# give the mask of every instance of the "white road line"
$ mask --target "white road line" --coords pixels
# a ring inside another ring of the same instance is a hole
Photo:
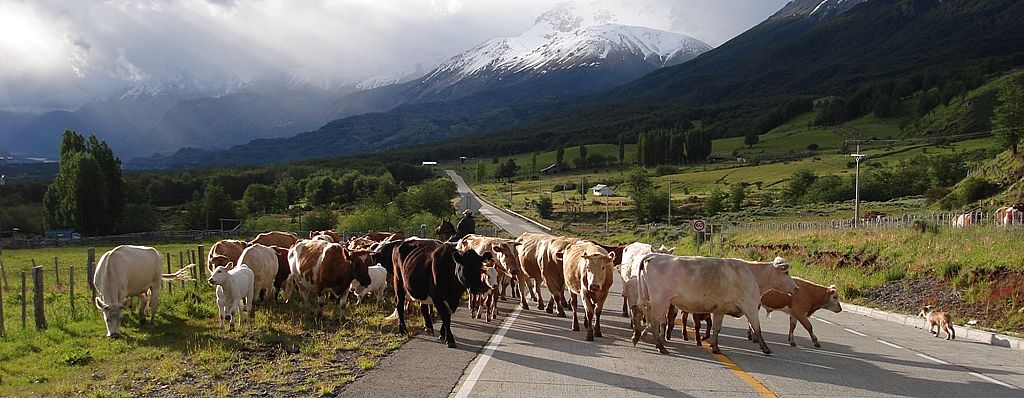
[[[878,339],[876,339],[876,341],[885,345],[889,346],[893,348],[902,349],[904,349],[904,347],[882,340]]]
[[[867,337],[869,336],[865,334],[855,330],[847,328],[844,328],[846,331],[859,336],[863,337]]]
[[[508,316],[496,333],[492,336],[477,362],[474,366],[466,380],[460,388],[455,398],[464,398],[470,395],[484,368],[512,324],[517,318],[522,308],[517,306],[513,313]]]
[[[1008,384],[995,379],[976,372],[968,372],[972,375],[986,381],[1008,388],[1016,390],[1020,388],[1013,385]]]
[[[831,325],[836,325],[832,322],[821,318],[816,317],[812,317],[812,319]]]
[[[922,358],[927,359],[936,363],[947,365],[950,365],[950,363],[924,354],[918,353],[916,353],[916,355]]]

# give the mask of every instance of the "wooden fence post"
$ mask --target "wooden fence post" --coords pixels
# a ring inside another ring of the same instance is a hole
[[[75,318],[76,314],[75,302],[74,281],[74,267],[73,265],[69,267],[69,284],[70,302],[70,306],[73,320]]]
[[[0,286],[0,337],[6,337],[5,328],[4,310],[3,306],[4,298],[4,290],[2,286]]]
[[[55,286],[57,286],[61,285],[60,281],[58,257],[56,255],[54,258],[54,266]]]
[[[165,253],[166,257],[167,274],[171,272],[171,254],[169,253]],[[173,282],[172,281],[168,281],[168,294],[172,293]]]
[[[205,279],[206,263],[206,258],[204,254],[204,249],[203,245],[198,245],[197,247],[198,267],[199,271],[200,279]]]
[[[179,251],[179,270],[185,266],[184,260],[185,258],[184,253],[183,251]],[[183,289],[186,282],[183,280],[180,281],[180,285]]]
[[[38,266],[33,269],[34,302],[34,308],[36,328],[42,330],[47,328],[46,323],[44,307],[43,287],[43,270],[41,266]]]
[[[90,288],[92,295],[93,301],[95,301],[96,293],[94,282],[94,275],[95,253],[95,248],[90,247],[87,251],[87,275],[88,284]]]
[[[21,310],[22,308],[21,316],[22,330],[27,329],[27,291],[26,287],[27,275],[25,271],[21,271]]]
[[[6,269],[2,260],[0,260],[0,277],[2,277],[3,289],[9,289],[8,281],[7,278],[6,273]]]

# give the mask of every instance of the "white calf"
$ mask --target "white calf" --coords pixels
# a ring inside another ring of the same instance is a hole
[[[370,286],[362,286],[357,280],[353,280],[351,284],[351,289],[357,297],[357,305],[361,302],[362,298],[369,294],[375,294],[379,305],[383,297],[387,284],[387,270],[382,266],[378,264],[367,268],[371,279]]]
[[[243,264],[229,270],[222,266],[216,267],[209,279],[210,284],[216,286],[216,293],[218,309],[220,316],[220,326],[223,330],[225,320],[228,321],[229,329],[233,331],[236,321],[232,316],[237,310],[248,312],[251,320],[251,309],[253,302],[255,277],[253,271]],[[241,325],[242,314],[239,312],[237,323]],[[244,299],[244,303],[240,304]]]

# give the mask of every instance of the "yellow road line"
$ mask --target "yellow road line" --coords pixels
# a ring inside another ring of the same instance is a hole
[[[744,370],[730,358],[724,354],[714,354],[709,346],[702,344],[702,347],[707,351],[712,354],[714,358],[723,364],[734,374],[746,383],[756,392],[762,397],[769,398],[778,398],[778,395],[776,394],[750,374]]]

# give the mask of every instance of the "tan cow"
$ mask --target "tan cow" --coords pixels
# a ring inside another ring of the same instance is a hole
[[[523,309],[528,311],[529,307],[526,297],[526,292],[530,292],[536,300],[538,305],[538,309],[544,309],[544,300],[540,289],[543,278],[541,264],[545,259],[544,253],[545,243],[549,240],[555,238],[549,235],[534,233],[524,233],[514,241],[520,244],[516,246],[521,268],[517,276],[517,282],[519,286],[520,294],[520,302]],[[530,289],[529,282],[532,278],[533,282],[532,290]]]
[[[602,337],[600,322],[600,317],[604,304],[614,280],[614,253],[610,254],[604,248],[590,241],[578,241],[569,245],[564,251],[563,258],[564,262],[563,275],[566,285],[570,292],[570,299],[573,315],[572,331],[579,331],[577,304],[581,295],[585,309],[585,315],[584,324],[587,330],[586,341],[593,341],[595,337]]]
[[[254,244],[245,249],[239,258],[238,265],[246,265],[251,269],[254,275],[254,286],[253,294],[257,297],[265,299],[272,297],[276,297],[276,290],[274,284],[279,268],[277,252],[270,247],[259,244]]]
[[[286,300],[291,297],[291,289],[297,286],[305,307],[315,316],[322,315],[321,301],[325,292],[332,291],[339,297],[339,320],[345,322],[344,311],[352,281],[357,280],[363,287],[372,284],[368,269],[372,261],[370,251],[351,252],[340,244],[315,240],[301,240],[289,249],[288,259],[291,273],[286,282],[285,294]],[[309,297],[311,293],[315,301],[311,307]]]
[[[213,260],[217,255],[226,257],[229,262],[233,264],[237,264],[243,250],[247,247],[248,243],[244,241],[238,240],[225,239],[217,242],[211,246],[207,261],[207,270],[212,274],[213,269],[218,265],[227,266],[227,263],[214,265]]]
[[[642,314],[639,310],[638,276],[640,264],[645,256],[652,253],[671,253],[675,248],[666,248],[663,244],[659,249],[655,249],[650,245],[645,243],[635,242],[624,247],[620,269],[620,276],[623,281],[623,290],[622,294],[624,299],[623,313],[630,318],[634,331],[633,337],[638,339],[642,329]]]
[[[103,254],[98,261],[93,277],[96,293],[94,304],[101,310],[105,323],[108,337],[116,338],[120,337],[120,325],[123,309],[131,296],[139,296],[141,303],[139,310],[140,323],[146,323],[147,305],[149,309],[150,321],[155,320],[162,282],[176,280],[189,280],[190,265],[172,274],[161,274],[163,259],[158,251],[152,247],[121,245]]]
[[[842,309],[835,285],[825,287],[797,277],[792,278],[799,289],[798,293],[790,295],[774,290],[765,293],[761,298],[761,303],[769,313],[776,310],[784,312],[790,315],[790,325],[788,339],[790,345],[795,347],[794,332],[798,321],[809,334],[815,347],[822,347],[813,331],[810,316],[819,309],[826,309],[839,314]]]
[[[565,298],[565,294],[564,253],[569,246],[579,241],[577,238],[561,237],[555,237],[544,242],[543,247],[544,251],[540,265],[545,284],[551,294],[546,310],[547,313],[552,313],[556,308],[558,317],[566,317],[564,310],[567,305]]]
[[[275,246],[284,248],[288,248],[295,244],[299,239],[298,235],[290,232],[272,231],[258,234],[252,241],[248,242],[249,245],[256,244],[260,244],[266,246]]]
[[[773,288],[792,295],[800,290],[789,274],[789,265],[781,257],[772,262],[755,262],[746,260],[703,257],[680,257],[663,254],[648,254],[642,261],[638,277],[641,302],[648,324],[640,338],[650,331],[655,334],[656,345],[660,352],[666,353],[664,333],[666,317],[670,305],[691,313],[711,313],[713,317],[713,333],[709,341],[714,353],[720,353],[718,340],[723,318],[727,314],[734,317],[745,316],[762,351],[766,354],[772,353],[761,335],[758,314],[760,297]],[[634,345],[641,339],[633,339]]]
[[[498,268],[497,282],[500,290],[499,295],[504,301],[505,297],[503,287],[507,286],[512,280],[512,275],[517,275],[521,272],[521,268],[517,246],[522,244],[511,240],[473,234],[469,234],[462,238],[456,245],[456,249],[462,252],[469,250],[473,250],[481,256],[490,251]]]

